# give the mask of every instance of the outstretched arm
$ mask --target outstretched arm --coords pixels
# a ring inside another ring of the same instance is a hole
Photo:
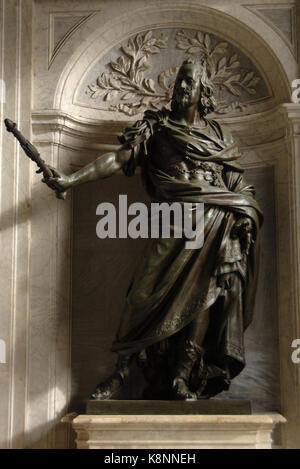
[[[131,150],[123,147],[121,147],[116,151],[103,154],[91,163],[85,166],[84,167],[68,176],[64,174],[60,171],[54,168],[51,168],[54,176],[43,180],[43,182],[57,186],[58,189],[64,191],[75,186],[99,179],[106,178],[111,176],[124,166],[123,165],[129,160],[131,154]]]

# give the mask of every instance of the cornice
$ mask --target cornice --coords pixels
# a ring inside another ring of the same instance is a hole
[[[122,132],[123,128],[132,125],[135,121],[102,120],[89,119],[71,115],[58,109],[51,109],[47,110],[35,110],[32,114],[33,141],[37,144],[56,144],[73,149],[100,149],[107,150],[115,147],[118,143],[117,136]],[[300,127],[300,104],[286,103],[275,108],[258,114],[228,118],[224,117],[216,120],[228,127],[240,145],[245,150],[251,150],[259,147],[276,145],[289,134],[292,127],[295,131]]]
[[[286,126],[286,136],[293,137],[300,137],[300,103],[286,103],[281,105],[279,109],[281,115],[285,122]]]

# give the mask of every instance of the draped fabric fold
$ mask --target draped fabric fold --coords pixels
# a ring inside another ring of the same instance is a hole
[[[219,366],[225,356],[230,358],[230,378],[240,372],[244,365],[243,333],[252,320],[257,279],[260,241],[259,236],[262,214],[254,196],[254,188],[245,182],[242,169],[236,161],[240,155],[230,134],[214,121],[210,121],[206,136],[203,129],[192,129],[192,136],[185,134],[181,126],[168,119],[168,113],[147,113],[147,116],[134,127],[135,131],[123,139],[135,149],[129,164],[132,172],[137,164],[141,164],[144,182],[148,192],[155,202],[203,203],[205,208],[204,223],[204,245],[199,249],[186,249],[185,238],[160,238],[150,240],[130,286],[120,329],[112,350],[122,354],[134,353],[172,337],[207,309],[211,308],[212,319],[209,335],[214,338],[212,354],[212,362]],[[213,161],[223,165],[223,185],[219,187],[197,181],[181,180],[156,167],[151,160],[151,154],[142,142],[148,141],[151,149],[151,136],[158,128],[167,134],[171,144],[177,148],[189,158],[196,160]],[[248,255],[241,251],[240,242],[232,237],[232,229],[237,220],[243,216],[251,219],[254,230],[253,241]],[[237,297],[226,306],[218,280],[218,275],[234,271],[239,279]]]

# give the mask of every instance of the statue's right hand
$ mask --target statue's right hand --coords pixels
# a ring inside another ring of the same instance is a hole
[[[65,191],[71,187],[71,182],[70,177],[66,175],[59,170],[48,165],[48,167],[51,171],[52,173],[52,177],[45,177],[42,179],[42,183],[43,182],[53,189],[54,188],[61,192]]]

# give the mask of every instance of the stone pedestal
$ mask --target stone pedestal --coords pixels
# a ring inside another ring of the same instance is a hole
[[[84,414],[93,415],[181,415],[206,415],[251,414],[251,403],[249,400],[229,399],[205,399],[201,400],[190,400],[184,401],[176,400],[87,400]]]
[[[276,412],[268,414],[220,415],[79,415],[71,419],[73,428],[77,434],[76,443],[78,449],[219,449],[272,449],[272,439],[271,434],[276,424],[286,422],[285,418]]]

